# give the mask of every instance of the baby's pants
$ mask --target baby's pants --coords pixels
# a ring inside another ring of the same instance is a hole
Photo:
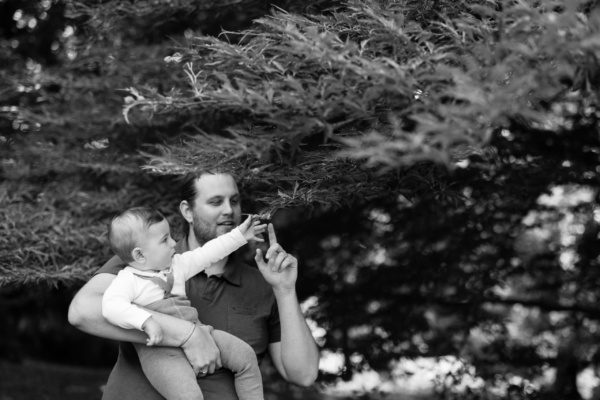
[[[168,400],[202,400],[203,396],[192,368],[182,349],[177,347],[148,346],[141,344],[135,344],[142,368],[146,376],[155,389]],[[212,330],[212,336],[219,350],[223,367],[232,371],[235,376],[235,388],[240,400],[263,400],[262,378],[260,372],[255,353],[249,345],[240,339],[226,332],[218,330]],[[146,307],[153,310],[199,324],[197,311],[185,297],[174,297],[154,302]]]

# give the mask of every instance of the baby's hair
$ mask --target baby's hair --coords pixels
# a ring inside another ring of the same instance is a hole
[[[165,220],[164,215],[159,211],[155,209],[144,207],[137,207],[126,210],[113,218],[109,226],[108,235],[109,244],[114,253],[118,256],[125,262],[130,262],[134,261],[131,254],[134,248],[140,245],[146,231],[150,226]]]

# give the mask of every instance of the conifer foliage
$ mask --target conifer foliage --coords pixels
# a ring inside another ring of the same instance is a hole
[[[411,167],[428,163],[441,164],[453,169],[454,163],[472,155],[487,156],[483,149],[494,135],[525,120],[529,126],[557,131],[570,126],[569,104],[595,101],[599,14],[582,12],[584,2],[483,2],[426,2],[371,2],[355,0],[319,15],[293,14],[280,10],[257,21],[253,28],[243,32],[240,43],[230,43],[222,38],[202,36],[192,38],[191,43],[165,59],[186,73],[186,81],[169,91],[131,89],[124,112],[126,116],[139,110],[156,118],[175,118],[187,121],[186,141],[161,148],[163,155],[150,157],[148,170],[164,174],[177,174],[214,165],[216,161],[235,170],[251,183],[279,188],[263,198],[271,209],[314,203],[335,204],[384,195],[403,189],[410,195],[412,189],[405,180]],[[229,117],[219,135],[210,135],[197,128],[200,120]]]

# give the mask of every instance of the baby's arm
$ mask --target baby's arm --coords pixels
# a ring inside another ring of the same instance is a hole
[[[142,327],[143,331],[149,336],[146,342],[148,346],[156,345],[161,343],[163,338],[163,334],[161,326],[150,316],[144,323]]]
[[[126,329],[134,329],[143,330],[144,323],[153,315],[147,311],[136,306],[132,302],[136,297],[134,280],[136,278],[131,274],[121,271],[111,283],[105,292],[102,299],[102,313],[105,318],[113,324]]]
[[[186,280],[197,274],[207,268],[212,264],[226,257],[239,248],[247,243],[248,240],[262,241],[262,239],[255,236],[265,230],[266,225],[259,225],[259,221],[253,221],[251,216],[238,227],[226,234],[220,236],[208,242],[201,247],[174,257],[178,258],[178,266],[183,272]]]
[[[92,277],[76,294],[70,305],[68,314],[69,322],[75,327],[83,332],[99,337],[114,340],[144,344],[148,337],[144,332],[131,329],[124,329],[107,321],[102,314],[102,299],[105,292],[112,282],[116,279],[116,275],[108,273],[101,273]],[[209,374],[221,367],[219,351],[210,333],[212,329],[202,325],[194,325],[187,321],[168,315],[152,311],[153,319],[161,325],[164,335],[162,346],[181,347],[192,365],[196,374],[208,368]],[[190,328],[192,324],[195,328],[190,337]]]

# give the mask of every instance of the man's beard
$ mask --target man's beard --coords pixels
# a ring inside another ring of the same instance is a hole
[[[207,242],[223,234],[231,231],[236,226],[230,226],[228,230],[224,225],[222,232],[219,232],[219,225],[211,225],[214,227],[212,229],[210,228],[211,224],[205,222],[204,220],[195,218],[192,223],[192,227],[195,237],[197,241],[200,246],[204,245]]]
[[[217,237],[216,229],[211,230],[205,222],[199,219],[193,219],[192,226],[193,231],[196,239],[199,245],[203,245],[207,242]]]

